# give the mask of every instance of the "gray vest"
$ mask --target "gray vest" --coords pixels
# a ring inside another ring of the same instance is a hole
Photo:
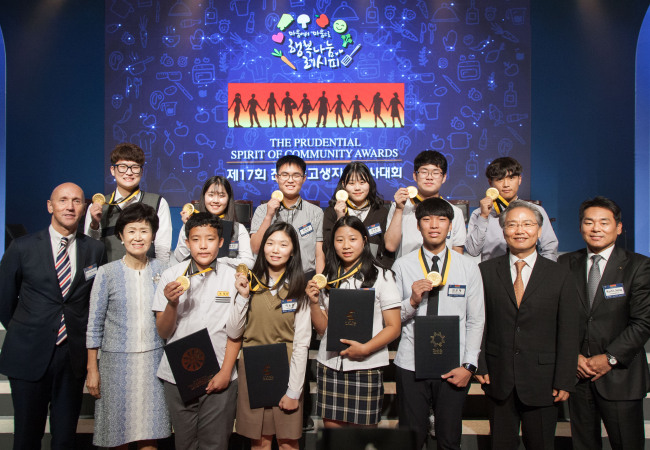
[[[102,217],[100,222],[101,228],[101,241],[105,244],[107,255],[107,262],[111,262],[121,258],[127,253],[119,238],[115,233],[115,226],[120,213],[122,210],[119,205],[112,205],[104,204],[102,208]],[[157,211],[162,197],[157,194],[143,192],[141,202],[152,207]],[[155,258],[155,250],[153,242],[147,254],[150,258]],[[106,198],[110,198],[112,193],[106,195]]]

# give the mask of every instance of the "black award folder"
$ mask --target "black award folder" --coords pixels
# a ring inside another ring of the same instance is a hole
[[[250,408],[253,409],[257,408],[278,406],[280,401],[287,391],[289,379],[289,364],[286,343],[243,347],[243,354]]]
[[[204,394],[209,381],[219,372],[220,367],[208,332],[205,328],[166,345],[164,349],[182,399],[186,403]]]
[[[344,351],[348,346],[340,342],[340,339],[354,340],[364,344],[372,338],[375,295],[375,290],[355,289],[331,289],[329,293],[329,303],[327,337],[327,351]]]
[[[415,375],[417,379],[437,378],[455,368],[460,367],[459,344],[459,316],[416,316],[414,325],[415,329],[414,336]]]
[[[222,231],[221,236],[223,239],[223,243],[218,253],[217,258],[227,257],[229,256],[230,246],[232,238],[233,230],[233,221],[221,220],[222,226]]]

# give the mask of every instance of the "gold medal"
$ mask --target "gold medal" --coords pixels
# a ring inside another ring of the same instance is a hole
[[[192,203],[188,203],[183,206],[182,211],[184,211],[188,213],[190,215],[194,213],[195,212],[195,208]]]
[[[407,188],[408,192],[409,198],[414,198],[418,195],[418,191],[417,187],[413,186],[410,186]]]
[[[342,201],[344,202],[348,200],[349,196],[346,190],[339,190],[338,192],[337,190],[335,197],[337,201]]]
[[[312,280],[316,282],[318,289],[322,289],[326,287],[327,285],[327,278],[322,274],[317,274],[313,276]]]
[[[433,271],[434,272],[429,272],[426,277],[429,281],[431,281],[434,287],[436,287],[440,285],[442,281],[442,277],[440,273]]]
[[[271,194],[271,198],[274,199],[276,199],[281,202],[282,202],[283,198],[284,197],[282,192],[278,190],[276,190]]]
[[[249,270],[245,263],[240,263],[236,268],[236,273],[243,273],[244,275],[248,275]]]
[[[491,187],[492,188],[488,188],[485,193],[486,197],[488,197],[493,200],[495,200],[497,199],[499,195],[499,191],[495,188]]]
[[[180,284],[184,291],[186,291],[188,290],[190,286],[190,282],[189,278],[183,275],[181,275],[175,280]]]
[[[106,202],[105,197],[104,195],[100,193],[97,193],[92,196],[92,203],[94,204],[96,203],[100,205],[104,205]]]

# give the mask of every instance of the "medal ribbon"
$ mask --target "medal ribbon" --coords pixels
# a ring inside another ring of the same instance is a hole
[[[112,193],[111,198],[107,204],[112,206],[119,205],[128,201],[140,193],[139,189],[124,199],[118,202],[114,202],[115,192],[115,191]]]
[[[419,193],[416,197],[410,199],[413,204],[416,205],[424,200],[420,195]]]
[[[341,266],[339,266],[338,272],[337,276],[340,278],[327,282],[327,287],[329,290],[330,286],[330,285],[334,285],[336,282],[335,288],[339,288],[340,282],[350,277],[354,274],[360,270],[361,263],[360,259],[351,270],[346,273],[342,275],[341,274]]]
[[[283,277],[284,273],[284,270],[282,273],[278,278],[278,279],[273,286],[268,286],[260,281],[260,279],[251,271],[249,271],[253,278],[257,283],[258,284],[253,287],[251,282],[251,284],[250,291],[255,292],[257,292],[263,289],[269,290],[269,291],[277,289],[278,286]]]
[[[199,272],[194,273],[190,275],[187,275],[192,263],[192,260],[190,260],[190,262],[187,267],[183,274],[183,276],[187,276],[187,278],[190,278],[194,276],[208,272],[214,270],[213,267],[209,267]]]
[[[504,199],[500,194],[494,202],[493,200],[493,206],[497,214],[498,215],[499,215],[509,206],[509,202]]]
[[[346,202],[349,207],[355,210],[363,210],[369,207],[369,201],[366,199],[365,203],[360,207],[358,207],[352,202],[348,199]]]
[[[446,252],[444,257],[442,273],[441,272],[442,279],[441,286],[446,284],[449,270],[450,262],[450,252],[449,248],[446,248]],[[425,277],[425,279],[430,271],[429,266],[427,260],[424,255],[423,247],[421,247],[419,254],[419,259],[421,267]]]

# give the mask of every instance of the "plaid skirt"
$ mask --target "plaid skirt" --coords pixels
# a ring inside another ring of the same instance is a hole
[[[362,425],[376,425],[381,419],[381,413],[384,393],[383,382],[383,374],[381,369],[376,369],[349,371],[339,371],[317,363],[317,384],[318,388],[317,403],[317,410],[324,419],[328,419]]]

